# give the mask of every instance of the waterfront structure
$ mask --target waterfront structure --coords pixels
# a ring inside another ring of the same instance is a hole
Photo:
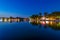
[[[31,22],[35,21],[35,19],[31,18],[29,18],[30,23]]]
[[[20,22],[20,18],[18,17],[14,18],[12,17],[6,18],[8,17],[2,17],[1,16],[0,21],[5,22]]]
[[[2,18],[0,18],[0,22],[2,22]]]
[[[60,20],[60,12],[53,12],[47,16],[51,17],[53,20]]]
[[[23,21],[29,21],[29,18],[24,18]]]
[[[1,21],[2,19],[2,22],[7,22],[9,20],[5,17],[2,17]]]
[[[29,20],[32,21],[45,21],[43,20],[47,21],[51,21],[60,20],[60,12],[53,12],[50,14],[45,13],[45,15],[40,17],[41,16],[37,15],[39,16],[35,15],[30,16]]]

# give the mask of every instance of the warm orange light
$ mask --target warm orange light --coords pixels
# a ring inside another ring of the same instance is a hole
[[[51,20],[50,24],[52,25],[53,23]]]
[[[53,20],[53,18],[50,18],[50,20]]]
[[[7,22],[7,19],[5,17],[4,22]]]
[[[10,17],[8,21],[10,22],[10,20],[11,22]]]
[[[38,24],[38,21],[37,22]]]

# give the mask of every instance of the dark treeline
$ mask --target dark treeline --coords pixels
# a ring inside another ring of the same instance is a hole
[[[60,11],[56,11],[54,12],[50,12],[52,13],[45,12],[43,16],[42,13],[34,14],[31,16],[29,17],[32,18],[36,18],[36,17],[40,18],[44,16],[44,17],[48,17],[55,16],[53,17],[60,16]]]

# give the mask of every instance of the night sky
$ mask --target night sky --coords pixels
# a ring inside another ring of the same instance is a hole
[[[15,16],[24,17],[28,17],[32,15],[33,14],[38,14],[40,11],[43,15],[44,12],[48,12],[49,13],[55,11],[60,11],[60,0],[0,0],[0,16],[8,17],[11,16],[17,17]]]

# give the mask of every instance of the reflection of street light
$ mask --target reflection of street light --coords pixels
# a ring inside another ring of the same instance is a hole
[[[46,24],[43,20],[42,24]]]
[[[46,24],[45,21],[41,21],[41,24]]]

